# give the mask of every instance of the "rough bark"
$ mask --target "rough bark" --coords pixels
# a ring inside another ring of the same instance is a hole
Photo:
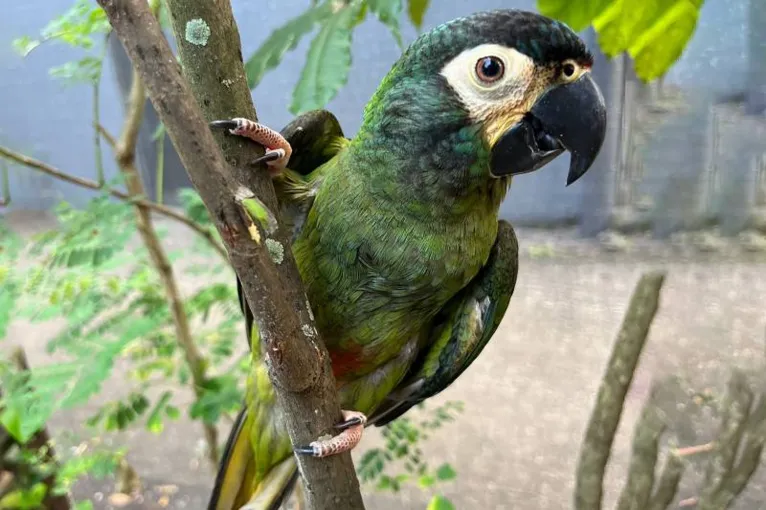
[[[247,164],[263,151],[251,143],[211,132],[205,121],[238,116],[256,117],[245,78],[237,29],[228,0],[194,1],[169,0],[180,55],[189,78],[187,82],[145,0],[97,0],[105,10],[114,30],[143,79],[151,99],[188,173],[224,240],[233,268],[241,280],[244,293],[251,305],[265,348],[265,356],[292,444],[307,444],[321,435],[334,432],[332,425],[342,419],[328,354],[316,330],[308,301],[290,249],[288,231],[279,227],[274,189],[263,168],[255,169]],[[363,504],[350,453],[323,459],[298,456],[298,465],[303,478],[308,509],[363,509]],[[279,242],[284,248],[284,258],[272,259],[263,241],[267,237]]]
[[[576,475],[575,506],[576,510],[601,510],[603,495],[603,479],[622,412],[626,395],[631,383],[652,322],[658,308],[660,292],[666,275],[662,272],[652,272],[642,276],[635,289],[613,348],[612,354],[598,392],[594,409],[591,415],[582,446]]]

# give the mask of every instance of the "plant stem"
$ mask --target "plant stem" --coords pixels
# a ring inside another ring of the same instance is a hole
[[[100,57],[100,64],[98,77],[92,85],[92,111],[94,131],[94,138],[95,162],[97,174],[97,181],[100,186],[104,186],[105,180],[105,174],[103,160],[103,153],[101,143],[101,137],[98,126],[100,126],[100,92],[101,78],[103,71],[103,63],[108,46],[110,31],[104,38],[103,45]]]
[[[163,131],[156,140],[156,149],[157,153],[155,170],[156,176],[156,203],[162,204],[164,197],[164,164],[165,160],[164,155],[164,147],[165,135]]]
[[[137,227],[164,288],[173,319],[177,340],[181,348],[190,371],[195,395],[200,398],[206,383],[205,362],[194,341],[172,266],[164,250],[153,226],[149,208],[137,201],[135,204]],[[134,70],[132,81],[126,118],[115,150],[117,162],[124,176],[128,193],[133,197],[145,196],[145,191],[140,174],[135,165],[135,154],[139,129],[141,125],[146,98],[145,90],[140,74]],[[203,422],[205,436],[208,446],[209,459],[215,471],[219,458],[217,431],[214,425]]]
[[[631,383],[652,322],[659,305],[659,297],[665,276],[661,271],[642,275],[635,289],[613,348],[606,372],[601,382],[594,409],[591,415],[582,446],[576,475],[575,510],[601,510],[603,493],[603,480],[610,453],[623,408],[626,394]]]
[[[0,199],[0,206],[9,206],[11,202],[8,165],[4,160],[0,165],[0,186],[1,190]]]
[[[95,190],[104,190],[112,196],[126,201],[130,201],[145,207],[164,216],[184,224],[205,239],[223,259],[228,261],[228,254],[222,245],[215,239],[210,231],[179,212],[166,206],[154,203],[143,198],[132,196],[128,193],[112,188],[100,185],[95,181],[75,176],[36,159],[14,151],[4,146],[0,146],[0,156],[22,165],[42,172],[63,181],[85,188]],[[106,131],[101,131],[102,135],[111,145],[116,146],[116,142]]]

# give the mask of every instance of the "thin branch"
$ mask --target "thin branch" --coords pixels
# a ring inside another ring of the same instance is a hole
[[[155,141],[156,150],[155,173],[156,189],[155,200],[157,204],[162,204],[164,197],[164,172],[165,164],[164,147],[165,135],[162,131]]]
[[[716,441],[716,448],[712,455],[705,474],[704,489],[700,496],[701,503],[708,502],[712,499],[712,495],[718,492],[723,486],[734,465],[735,459],[745,432],[750,409],[753,399],[753,394],[748,386],[746,377],[740,370],[734,370],[727,386],[727,398],[724,405],[724,414],[721,426],[721,430]],[[701,508],[705,505],[701,504]]]
[[[293,444],[306,444],[325,434],[335,432],[333,425],[342,419],[328,353],[316,329],[289,242],[289,232],[276,224],[277,199],[268,173],[261,168],[258,172],[246,165],[256,157],[255,144],[218,134],[214,137],[205,120],[238,116],[256,117],[243,68],[239,36],[229,0],[168,0],[175,36],[189,83],[182,76],[181,69],[145,0],[98,0],[131,59],[145,82],[151,99],[195,187],[209,211],[228,249],[232,265],[238,276],[259,330],[265,358],[285,427]],[[296,459],[305,484],[307,507],[311,510],[349,509],[358,510],[364,508],[350,453],[320,459],[302,455]],[[263,241],[266,237],[284,246],[284,258],[273,261]],[[201,36],[187,38],[187,24],[192,22]]]
[[[649,510],[667,510],[672,503],[678,491],[685,466],[684,461],[677,455],[671,452],[667,458],[658,482],[657,483],[649,504]]]
[[[108,48],[109,39],[111,31],[105,35],[101,52],[99,59],[99,72],[97,78],[92,85],[92,111],[94,131],[94,139],[93,139],[95,154],[95,160],[97,175],[97,182],[103,186],[105,182],[105,171],[104,167],[100,133],[98,128],[100,125],[100,89],[103,73],[103,64]]]
[[[116,149],[117,144],[117,140],[113,137],[103,125],[99,123],[97,126],[98,131],[110,146],[112,149]]]
[[[663,272],[652,272],[642,276],[635,289],[613,348],[612,354],[598,392],[595,406],[590,418],[580,455],[576,478],[575,505],[576,510],[602,510],[603,480],[615,435],[623,409],[625,397],[632,380],[652,322],[658,308],[659,297],[665,276]]]
[[[129,194],[116,189],[100,185],[95,181],[75,176],[36,159],[14,151],[4,146],[0,146],[0,156],[22,165],[42,172],[63,181],[85,188],[95,190],[104,190],[116,198],[137,203],[169,218],[184,224],[206,240],[224,260],[228,260],[228,255],[225,249],[213,236],[211,232],[183,214],[173,209],[163,205],[157,204],[143,198],[133,197]],[[108,136],[108,133],[102,132]]]
[[[699,496],[698,506],[699,510],[715,510],[727,508],[744,487],[752,474],[748,468],[750,462],[735,464],[740,447],[743,443],[752,450],[743,450],[743,457],[749,461],[754,460],[757,467],[763,443],[757,440],[763,439],[756,429],[763,426],[763,404],[757,405],[751,417],[751,409],[754,397],[744,373],[735,369],[727,386],[727,397],[719,435],[716,441],[717,447],[709,459],[701,492]],[[751,433],[754,441],[748,444],[745,433]]]
[[[8,166],[4,160],[0,164],[0,206],[9,206],[11,202],[10,188],[9,177],[9,173]]]
[[[135,206],[138,230],[149,253],[153,264],[161,280],[172,315],[177,340],[190,371],[194,392],[198,399],[203,396],[206,383],[206,362],[196,346],[189,324],[188,319],[172,266],[158,237],[152,222],[149,208],[137,202]],[[126,185],[131,197],[145,196],[145,189],[139,172],[135,165],[135,156],[139,130],[141,126],[146,99],[146,93],[140,74],[134,69],[125,121],[115,151],[116,159],[125,178]],[[216,425],[202,422],[208,447],[208,454],[213,470],[216,470],[220,458]]]
[[[635,428],[632,453],[627,481],[620,496],[617,506],[617,510],[642,510],[646,509],[651,497],[654,484],[655,467],[658,459],[659,441],[666,427],[658,406],[659,384],[655,383],[652,387],[651,393],[645,404],[640,418]]]

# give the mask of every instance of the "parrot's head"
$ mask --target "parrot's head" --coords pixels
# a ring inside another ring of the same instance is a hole
[[[407,50],[389,73],[365,112],[365,125],[374,124],[377,131],[402,139],[405,147],[420,143],[437,160],[431,165],[440,168],[467,165],[474,170],[481,161],[489,178],[500,178],[533,171],[542,167],[564,152],[571,152],[567,185],[573,183],[587,171],[600,151],[606,133],[606,110],[603,96],[591,76],[593,57],[577,34],[564,24],[535,13],[516,10],[499,10],[479,13],[448,22],[420,36]]]

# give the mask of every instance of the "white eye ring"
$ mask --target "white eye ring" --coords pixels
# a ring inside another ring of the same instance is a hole
[[[483,84],[489,85],[498,81],[505,75],[505,65],[500,57],[492,56],[486,56],[481,58],[476,62],[475,69],[475,74],[478,80]]]
[[[579,68],[578,64],[572,60],[567,60],[562,64],[561,69],[561,79],[564,81],[571,81],[577,77]]]

